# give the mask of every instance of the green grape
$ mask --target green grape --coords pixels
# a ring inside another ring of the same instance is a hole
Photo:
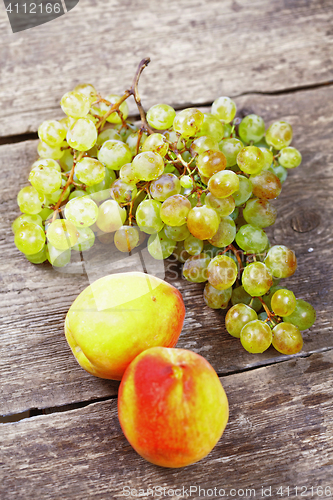
[[[81,228],[77,228],[78,235],[78,239],[76,244],[71,248],[76,251],[81,251],[81,252],[89,250],[94,244],[95,242],[95,235],[91,228],[89,227],[79,227]]]
[[[220,152],[218,143],[214,138],[207,136],[200,136],[192,142],[190,149],[192,155],[198,154],[199,155],[205,152],[210,151]]]
[[[293,135],[292,127],[289,123],[282,121],[277,121],[270,126],[266,132],[265,138],[268,145],[273,147],[278,150],[288,146],[291,143]]]
[[[51,265],[55,267],[64,267],[70,262],[71,256],[71,249],[69,248],[65,250],[58,249],[54,247],[51,243],[48,243],[46,248],[46,252],[47,258]]]
[[[164,232],[167,238],[176,242],[185,240],[186,238],[190,236],[190,233],[188,229],[187,224],[184,224],[180,226],[167,226],[169,225],[164,226]]]
[[[258,147],[254,146],[247,146],[240,151],[237,156],[237,164],[242,171],[248,174],[256,174],[260,172],[264,168],[265,164],[265,158],[263,153]]]
[[[204,114],[199,110],[195,108],[188,108],[179,112],[174,119],[173,123],[173,127],[174,131],[182,135],[184,138],[193,137],[199,132],[203,123],[204,118]]]
[[[209,191],[217,198],[226,198],[236,192],[239,188],[239,180],[237,175],[233,172],[229,170],[223,170],[215,174],[209,179],[208,186]]]
[[[59,161],[61,167],[64,172],[68,172],[72,169],[73,163],[73,153],[71,149],[70,148],[66,148],[63,152],[63,154]]]
[[[40,125],[38,129],[38,135],[40,140],[52,147],[60,145],[64,140],[66,136],[66,128],[59,122],[55,120],[47,120]]]
[[[271,299],[271,307],[274,313],[280,316],[285,317],[293,313],[296,307],[296,299],[294,294],[291,290],[283,289],[281,290],[277,290],[273,295]]]
[[[11,227],[14,234],[17,230],[21,229],[24,225],[29,224],[34,224],[39,225],[43,230],[42,216],[41,218],[38,214],[36,215],[22,214],[14,220]]]
[[[279,352],[283,354],[290,355],[300,352],[303,346],[303,339],[300,331],[297,327],[290,323],[286,323],[282,322],[274,327],[272,331],[272,344],[275,349]]]
[[[97,138],[96,144],[100,146],[104,144],[107,140],[115,140],[122,141],[121,137],[119,133],[116,129],[111,128],[107,128],[100,133]]]
[[[69,201],[76,198],[86,196],[87,194],[88,193],[82,190],[77,189],[73,191],[72,191],[70,195],[69,196],[68,201]]]
[[[186,223],[187,218],[191,209],[191,205],[188,199],[182,195],[177,194],[168,197],[161,206],[160,213],[161,218],[164,223],[170,226],[180,226]],[[192,230],[189,228],[190,232]]]
[[[36,190],[43,194],[47,194],[52,193],[56,191],[61,188],[62,179],[61,172],[54,168],[50,168],[46,166],[35,166],[31,171],[28,178],[31,183]]]
[[[37,150],[38,153],[41,159],[50,159],[57,160],[61,159],[64,153],[64,150],[62,149],[62,144],[52,147],[45,143],[41,141],[38,143]]]
[[[158,154],[163,158],[166,154],[168,152],[169,146],[167,141],[164,135],[157,133],[153,133],[155,134],[152,134],[146,138],[142,145],[142,151],[144,152],[151,151]]]
[[[70,126],[74,123],[75,119],[69,116],[67,116],[58,121],[60,122],[59,123],[65,127],[67,131]]]
[[[55,160],[51,159],[39,159],[33,163],[31,167],[31,170],[36,167],[46,167],[54,169],[60,172],[61,172],[61,168],[60,166]]]
[[[140,181],[139,180],[136,176],[133,169],[132,163],[127,163],[120,168],[119,175],[121,179],[125,182],[129,184],[136,184]]]
[[[311,327],[314,323],[316,319],[316,312],[312,305],[305,301],[301,299],[296,299],[296,305],[295,310],[289,315],[283,318],[285,323],[290,323],[297,327],[300,330],[305,330]]]
[[[243,210],[243,216],[247,223],[260,228],[264,228],[273,225],[276,219],[277,213],[277,209],[267,200],[263,199],[253,198],[247,202],[245,207]]]
[[[67,92],[62,98],[60,104],[63,111],[66,115],[75,118],[79,118],[84,117],[88,114],[90,107],[91,100],[85,95],[80,92]]]
[[[74,92],[78,92],[84,94],[89,99],[91,104],[97,99],[97,92],[93,85],[88,83],[81,83],[83,84],[79,84],[74,88]]]
[[[125,221],[127,217],[127,213],[125,208],[120,207],[118,203],[114,200],[106,200],[99,206],[99,210],[98,217],[96,223],[99,229],[106,233],[113,232],[121,228]]]
[[[288,169],[296,168],[297,167],[301,164],[302,158],[301,154],[296,148],[292,147],[284,147],[281,151],[280,153],[279,160],[280,165],[285,168]]]
[[[234,211],[235,207],[235,201],[232,195],[226,198],[219,199],[214,196],[209,192],[207,194],[205,198],[205,205],[215,210],[220,217],[225,217],[229,215]]]
[[[48,208],[43,208],[38,214],[42,219],[44,222],[52,213],[53,215],[53,210],[52,210]]]
[[[79,151],[87,151],[91,149],[95,144],[97,140],[97,130],[95,125],[87,118],[80,118],[68,129],[66,138],[68,143],[70,147]]]
[[[252,193],[252,184],[250,180],[246,177],[238,174],[239,186],[238,190],[233,193],[233,197],[235,201],[235,205],[237,206],[241,206],[242,205],[251,197]]]
[[[238,304],[232,306],[228,311],[226,315],[225,321],[225,325],[227,330],[229,334],[237,338],[240,338],[240,334],[242,329],[245,325],[251,321],[257,320],[258,316],[254,309],[245,304],[241,303],[236,303]]]
[[[297,260],[294,252],[290,249],[283,245],[273,245],[269,250],[265,259],[265,264],[270,270],[273,276],[277,278],[286,278],[292,276],[295,272],[297,268]]]
[[[40,264],[46,261],[47,260],[46,245],[44,244],[43,248],[38,252],[34,254],[28,255],[26,255],[27,260],[32,263],[35,264]]]
[[[278,177],[273,173],[267,170],[266,170],[256,175],[251,175],[250,178],[253,187],[252,191],[255,196],[261,199],[273,199],[279,196],[281,189],[281,183]]]
[[[274,166],[276,165],[272,165],[269,169],[269,171],[275,174],[279,179],[282,185],[282,183],[284,183],[287,178],[288,174],[288,173],[287,169],[286,169],[280,165]]]
[[[133,156],[137,155],[137,149],[139,136],[138,132],[133,133],[129,134],[126,140],[126,144],[127,144]],[[143,133],[141,137],[139,142],[138,153],[142,152],[142,148],[143,144],[147,138],[147,134]]]
[[[159,178],[163,174],[164,166],[164,162],[162,158],[159,154],[149,151],[140,153],[134,157],[132,164],[133,170],[137,178],[144,181],[151,181]]]
[[[137,189],[135,185],[126,183],[121,179],[117,178],[113,183],[111,187],[110,193],[112,198],[116,200],[119,203],[128,203],[134,199],[137,193]]]
[[[78,239],[78,233],[77,229],[73,223],[68,220],[62,219],[56,219],[55,221],[51,222],[47,228],[47,238],[51,245],[60,250],[66,250],[70,248],[75,245]]]
[[[203,294],[204,300],[207,306],[213,309],[224,309],[227,307],[232,294],[232,287],[222,290],[218,290],[211,285],[210,283],[206,283]]]
[[[220,150],[224,155],[226,159],[226,166],[229,167],[236,165],[237,161],[237,156],[238,154],[244,147],[243,143],[238,139],[234,138],[229,138],[222,140],[219,144],[219,148]]]
[[[188,189],[192,190],[193,188],[193,181],[191,177],[187,175],[182,175],[184,176],[181,176],[179,180],[180,180],[180,184],[184,189]]]
[[[191,255],[185,250],[183,241],[179,242],[177,242],[176,246],[173,252],[173,255],[177,258],[178,262],[182,263],[183,264]]]
[[[248,224],[241,226],[236,235],[236,242],[241,249],[248,253],[260,254],[266,249],[269,243],[266,233],[261,229]]]
[[[204,245],[202,240],[196,238],[190,234],[184,241],[184,247],[186,251],[189,255],[197,255],[201,253]]]
[[[230,218],[232,218],[235,222],[236,220],[239,216],[239,209],[237,206],[231,214],[230,213]]]
[[[219,227],[220,218],[214,209],[210,208],[206,206],[196,206],[189,211],[187,218],[187,224],[191,234],[197,238],[203,240],[209,239],[213,237],[216,233]]]
[[[268,318],[268,316],[266,312],[264,311],[258,314],[258,319],[264,322],[266,322],[266,321]]]
[[[224,128],[224,139],[234,137],[235,135],[234,129],[230,123],[225,123],[223,124]]]
[[[270,310],[272,310],[271,303],[271,301],[272,297],[277,290],[283,290],[284,288],[284,287],[277,285],[274,286],[273,285],[267,294],[266,294],[262,297],[265,303]]]
[[[160,216],[161,207],[161,203],[155,200],[143,200],[138,206],[136,212],[136,221],[138,225],[141,230],[148,234],[154,234],[159,232],[163,229],[164,224]]]
[[[228,97],[222,96],[224,97],[220,97],[214,101],[211,110],[212,114],[216,116],[220,120],[221,120],[225,123],[230,123],[234,119],[236,112],[236,105],[233,100]]]
[[[158,201],[162,202],[171,196],[180,194],[181,189],[181,185],[180,181],[176,175],[172,174],[163,174],[157,179],[152,181],[149,188],[151,196]]]
[[[22,212],[26,214],[33,215],[37,214],[42,210],[42,206],[45,202],[45,198],[43,194],[39,193],[33,186],[26,186],[19,191],[17,198],[17,202],[19,207]]]
[[[107,119],[107,122],[116,124],[120,124],[122,123],[122,119],[121,118],[117,112],[113,112]],[[122,114],[122,117],[124,121],[128,117],[129,111],[128,105],[126,101],[125,101],[119,106],[119,110]],[[110,102],[112,106],[113,105],[116,104],[121,98],[121,96],[112,94],[110,94],[106,96],[106,100]],[[108,105],[107,107],[108,111],[110,108]]]
[[[176,241],[169,239],[164,232],[165,231],[161,231],[157,234],[151,234],[148,240],[147,247],[150,254],[154,259],[159,260],[163,260],[169,257],[173,252],[176,246]]]
[[[183,274],[186,279],[191,282],[198,283],[207,281],[208,277],[207,270],[211,259],[209,255],[204,253],[202,253],[189,257],[185,262],[183,268]]]
[[[263,119],[259,115],[251,114],[244,117],[241,122],[238,128],[238,133],[242,141],[246,143],[254,142],[258,142],[264,137],[265,133],[265,124]]]
[[[94,158],[84,157],[76,164],[75,169],[75,174],[80,182],[88,186],[92,186],[98,184],[103,181],[105,176],[106,170],[104,166],[101,162]]]
[[[124,225],[114,233],[114,243],[116,247],[119,251],[128,253],[132,251],[139,243],[139,232],[138,228],[132,226],[128,226]]]
[[[270,168],[273,162],[273,155],[272,151],[271,151],[265,147],[259,147],[259,148],[262,152],[264,156],[265,163],[264,164],[263,170],[266,170]]]
[[[170,106],[166,104],[156,104],[149,109],[146,116],[148,124],[152,127],[158,130],[163,130],[172,127],[173,122],[176,115],[175,110]]]
[[[119,170],[124,164],[132,162],[132,154],[128,146],[122,142],[117,140],[108,140],[104,142],[104,143],[98,153],[98,160],[104,164],[108,168],[112,170]]]
[[[261,353],[268,349],[272,342],[272,332],[269,326],[264,322],[257,319],[246,324],[242,329],[240,335],[240,339],[241,343],[245,350],[251,353]]]
[[[212,259],[208,266],[207,271],[208,280],[211,285],[215,288],[219,290],[223,290],[228,288],[232,286],[236,279],[238,274],[238,269],[236,264],[233,259],[225,255],[218,255]]]
[[[207,136],[212,138],[219,143],[223,138],[224,134],[224,126],[218,118],[212,114],[208,113],[204,113],[204,119],[200,130],[197,134],[198,137],[203,136]]]
[[[269,270],[264,263],[260,262],[254,262],[245,267],[242,277],[242,284],[245,291],[253,297],[256,296],[261,296],[268,292],[272,285],[272,276]]]
[[[14,241],[17,248],[23,253],[27,255],[32,255],[37,253],[41,251],[44,246],[45,242],[45,233],[43,229],[38,224],[32,223],[27,223],[22,226],[15,232]]]
[[[231,301],[233,305],[240,304],[238,303],[243,303],[247,305],[253,309],[257,312],[261,310],[262,306],[262,304],[258,298],[256,297],[252,297],[245,291],[243,286],[240,286],[233,289]]]
[[[199,154],[196,160],[196,164],[198,168],[200,175],[209,178],[215,174],[219,172],[224,170],[226,166],[226,159],[223,153],[216,151],[209,150]]]
[[[97,184],[95,184],[92,186],[87,186],[86,193],[90,195],[90,196],[95,202],[99,202],[104,201],[110,197],[110,193],[109,189],[114,181],[116,180],[116,175],[114,171],[109,169],[105,169],[105,176],[103,180]]]
[[[65,215],[66,219],[73,223],[77,228],[88,227],[95,223],[97,219],[98,215],[98,207],[94,201],[87,196],[82,197],[78,197],[69,201],[66,205],[65,210]]]
[[[222,217],[217,231],[213,237],[208,240],[213,246],[220,248],[225,247],[231,244],[234,240],[236,233],[236,227],[234,221],[229,217]]]

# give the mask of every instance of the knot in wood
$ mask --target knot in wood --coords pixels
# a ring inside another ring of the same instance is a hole
[[[321,219],[319,214],[312,210],[300,210],[297,215],[293,216],[291,220],[291,226],[294,231],[302,233],[309,232],[319,226]]]

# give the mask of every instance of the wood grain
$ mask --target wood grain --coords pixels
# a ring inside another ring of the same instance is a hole
[[[197,487],[197,492],[192,488],[192,500],[205,497],[201,490],[225,489],[227,495],[207,493],[211,498],[244,498],[245,494],[237,496],[230,490],[255,489],[256,498],[263,498],[262,490],[271,487],[271,498],[301,498],[319,498],[317,487],[329,487],[333,492],[333,442],[331,438],[333,430],[332,381],[333,351],[321,354],[314,354],[305,359],[294,359],[276,365],[220,378],[230,402],[230,417],[226,430],[214,450],[202,461],[183,469],[166,469],[152,465],[136,454],[122,434],[117,417],[116,401],[107,401],[90,405],[83,409],[31,418],[17,423],[0,425],[2,474],[0,485],[1,500],[57,499],[64,498],[68,500],[124,498],[124,487],[136,489],[128,498],[137,498],[141,489],[164,487],[170,489]],[[166,494],[164,498],[185,499],[186,494]],[[142,494],[139,498],[159,498]],[[284,497],[276,494],[281,486]],[[331,498],[327,489],[324,498]],[[295,495],[295,487],[299,488]]]
[[[212,0],[189,2],[185,0],[171,0],[164,2],[137,0],[82,0],[70,13],[47,24],[12,35],[5,10],[0,9],[0,55],[1,75],[0,98],[0,135],[7,136],[35,131],[43,120],[61,116],[59,102],[63,94],[82,81],[90,81],[103,93],[120,93],[130,86],[138,62],[144,57],[151,56],[152,62],[142,77],[141,90],[145,106],[165,101],[179,108],[191,104],[210,103],[220,95],[235,95],[254,92],[271,92],[303,86],[314,85],[332,80],[333,12],[331,0],[276,0],[272,2],[265,0]]]

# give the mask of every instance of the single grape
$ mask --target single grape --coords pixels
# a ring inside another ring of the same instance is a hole
[[[235,133],[234,129],[230,123],[225,123],[225,122],[223,123],[224,129],[224,138],[233,138],[235,137]]]
[[[237,206],[241,206],[242,205],[251,197],[252,193],[252,184],[250,180],[246,177],[241,175],[238,175],[239,186],[238,190],[233,193],[233,197],[235,201],[235,205]]]
[[[162,158],[159,154],[149,151],[140,153],[134,157],[132,164],[133,170],[137,178],[144,181],[151,181],[160,177],[163,173],[164,167],[164,163]]]
[[[263,199],[253,198],[248,201],[243,211],[243,216],[246,221],[253,226],[264,228],[273,225],[276,219],[277,213],[277,209],[267,200]]]
[[[263,153],[258,147],[254,146],[247,146],[240,151],[237,156],[237,164],[242,171],[248,174],[256,174],[260,172],[264,168],[265,164],[265,158]]]
[[[134,156],[138,153],[140,153],[143,151],[142,148],[143,144],[147,138],[147,134],[143,133],[140,138],[138,132],[134,132],[129,134],[126,140],[126,144],[127,144],[133,156]],[[138,147],[138,143],[139,141],[139,145]]]
[[[69,196],[68,201],[79,197],[86,196],[87,194],[86,192],[82,190],[77,189],[73,191],[72,191],[70,195]]]
[[[176,241],[169,239],[164,232],[165,231],[161,231],[157,234],[153,234],[149,237],[147,245],[148,251],[153,258],[157,260],[163,260],[169,257],[173,252],[176,246]]]
[[[48,260],[52,266],[57,267],[64,267],[70,262],[71,256],[71,249],[69,248],[65,250],[58,249],[53,246],[49,241],[46,247],[46,255]]]
[[[122,117],[125,121],[128,116],[129,112],[128,103],[125,101],[119,106],[119,110],[122,114]],[[122,122],[121,118],[117,112],[113,112],[107,119],[107,122],[117,124],[121,124]],[[121,96],[112,94],[110,94],[106,96],[106,100],[110,102],[112,106],[113,105],[116,104],[121,98]],[[108,108],[109,110],[109,105]]]
[[[121,228],[125,221],[127,217],[127,213],[125,208],[120,207],[118,203],[114,200],[106,200],[99,206],[99,210],[98,217],[96,223],[99,229],[106,233],[113,232]]]
[[[215,210],[220,217],[225,217],[229,215],[234,211],[235,207],[235,201],[232,195],[226,198],[220,198],[222,199],[217,198],[209,192],[206,196],[205,199],[205,205]]]
[[[66,136],[66,128],[59,122],[55,120],[47,120],[40,125],[38,129],[38,135],[40,140],[52,147],[59,145],[63,142]]]
[[[143,200],[138,206],[136,212],[136,221],[138,225],[141,230],[148,234],[154,234],[159,232],[163,229],[164,224],[160,216],[161,207],[161,203],[155,200]]]
[[[179,226],[185,224],[189,215],[191,209],[191,205],[189,200],[182,195],[178,194],[169,197],[164,201],[161,207],[160,214],[162,221],[166,224],[170,226]],[[189,229],[191,231],[190,226]]]
[[[25,255],[28,261],[34,264],[40,264],[46,261],[47,260],[46,245],[44,244],[43,248],[38,252],[34,254],[29,255]]]
[[[45,233],[43,229],[38,224],[32,223],[27,223],[22,226],[15,232],[14,241],[17,248],[22,252],[27,255],[32,255],[37,253],[41,251],[44,246],[45,242]]]
[[[80,182],[88,186],[92,186],[98,184],[104,180],[106,170],[104,166],[101,162],[94,158],[84,157],[76,164],[75,169],[75,174]]]
[[[173,123],[176,113],[174,109],[170,106],[166,104],[156,104],[149,109],[146,116],[148,124],[152,127],[158,130],[163,130],[172,127]]]
[[[236,192],[239,188],[239,180],[237,175],[233,172],[229,170],[225,170],[218,172],[210,177],[208,184],[208,188],[211,193],[217,198],[226,198]]]
[[[97,99],[97,92],[93,85],[88,83],[83,83],[76,85],[74,89],[74,92],[78,92],[84,94],[89,99],[91,104]]]
[[[316,312],[312,305],[305,301],[301,299],[296,299],[296,307],[294,311],[289,315],[283,318],[285,323],[290,323],[297,327],[300,330],[305,330],[311,327],[314,323],[316,319]]]
[[[243,327],[248,323],[257,319],[258,318],[257,314],[254,309],[243,303],[239,303],[232,306],[228,311],[226,315],[225,321],[225,325],[227,330],[229,334],[235,337],[240,338],[240,334]]]
[[[104,142],[104,143],[98,153],[98,160],[104,164],[108,168],[112,170],[119,170],[124,164],[132,162],[132,154],[128,146],[121,141],[115,140],[108,140]]]
[[[22,214],[14,220],[11,227],[14,235],[16,231],[20,229],[25,225],[29,223],[30,224],[34,224],[39,225],[43,230],[42,216],[41,218],[39,214],[36,215]]]
[[[273,147],[278,150],[288,146],[291,143],[293,134],[292,128],[290,124],[286,122],[282,121],[277,121],[272,124],[268,129],[265,136],[267,144]]]
[[[62,98],[60,104],[62,109],[65,114],[71,117],[75,118],[79,118],[84,117],[88,114],[90,107],[90,99],[85,95],[80,92],[67,92]]]
[[[268,349],[272,342],[272,332],[270,328],[267,324],[257,319],[249,322],[243,327],[241,331],[240,336],[241,343],[245,350],[251,353],[261,353]]]
[[[194,137],[200,130],[203,123],[204,118],[204,114],[199,110],[195,108],[188,108],[179,112],[174,119],[173,124],[173,128],[175,132],[177,132],[186,138],[190,137]]]
[[[211,137],[218,142],[222,140],[224,135],[224,128],[222,123],[217,117],[212,114],[208,113],[204,113],[204,119],[200,130],[197,134],[198,137],[202,136],[206,136]]]
[[[35,166],[31,171],[28,178],[31,183],[36,190],[43,194],[53,193],[61,187],[62,179],[61,172],[54,168],[50,168],[46,166],[40,166]]]
[[[273,173],[268,170],[265,170],[256,175],[251,175],[250,180],[253,187],[252,191],[255,196],[261,199],[273,199],[279,196],[281,189],[281,183],[278,177]]]
[[[152,134],[147,137],[147,138],[142,145],[142,151],[153,151],[153,153],[156,153],[163,157],[167,154],[169,147],[169,145],[164,135],[160,134]]]
[[[182,241],[186,239],[186,238],[190,236],[190,233],[188,229],[187,224],[184,224],[180,226],[167,226],[169,225],[164,226],[164,232],[167,238],[174,241]]]
[[[95,235],[91,228],[89,227],[79,227],[81,228],[77,228],[78,235],[78,239],[76,244],[71,248],[76,251],[81,251],[81,252],[89,250],[94,244],[95,242]]]
[[[301,164],[302,158],[301,154],[296,148],[292,147],[285,147],[281,150],[279,158],[279,164],[285,168],[290,169],[298,167]]]
[[[189,255],[197,255],[201,253],[204,245],[202,240],[199,239],[190,234],[184,241],[184,247],[186,251]]]
[[[293,313],[296,307],[296,297],[292,291],[285,289],[277,290],[273,295],[271,299],[271,307],[274,313],[280,316],[284,317],[288,316]]]
[[[94,201],[87,196],[82,197],[78,197],[69,201],[68,202],[65,207],[65,215],[66,219],[73,223],[77,228],[88,227],[95,223],[97,219],[98,215],[98,207]]]
[[[233,100],[228,97],[222,96],[224,97],[220,97],[214,101],[211,110],[212,114],[216,116],[220,120],[221,120],[225,123],[230,123],[234,119],[236,112],[236,105]]]
[[[61,168],[64,172],[68,172],[72,169],[74,156],[73,158],[73,151],[69,148],[65,148],[67,149],[64,149],[62,157],[59,160],[59,161]],[[48,160],[43,160],[46,161]]]
[[[244,290],[252,296],[261,296],[268,292],[272,285],[272,276],[270,272],[263,262],[254,262],[245,267],[242,277],[242,283]]]
[[[262,152],[264,156],[265,163],[264,164],[263,170],[266,170],[270,168],[273,162],[273,155],[272,151],[271,151],[265,147],[259,147],[259,148]]]
[[[52,159],[39,159],[33,163],[31,167],[31,170],[36,167],[46,167],[54,169],[58,171],[59,172],[61,172],[61,168],[58,162]]]
[[[211,285],[210,283],[206,283],[203,294],[204,300],[207,306],[213,309],[224,309],[228,306],[232,293],[232,287],[228,288],[224,290],[218,290]]]
[[[187,218],[187,224],[190,231],[192,235],[199,239],[203,240],[212,238],[216,233],[219,227],[220,218],[213,208],[212,209],[206,206],[196,206],[189,211]]]
[[[119,175],[121,179],[125,182],[129,184],[136,184],[140,181],[139,180],[136,176],[133,169],[132,163],[127,163],[120,168]]]
[[[277,290],[283,290],[284,288],[284,287],[277,285],[273,285],[275,286],[272,286],[268,293],[267,293],[262,297],[265,303],[270,310],[272,310],[271,303],[271,301],[272,297]]]
[[[303,346],[303,339],[300,330],[292,324],[283,322],[274,327],[272,331],[272,344],[275,349],[279,352],[283,354],[289,355],[294,354],[300,352]]]
[[[240,137],[243,142],[247,143],[254,142],[258,142],[264,137],[265,133],[265,125],[264,121],[260,116],[253,114],[249,114],[243,118],[238,128],[238,132]]]
[[[38,155],[39,153],[40,158],[45,159],[50,159],[57,160],[61,159],[64,153],[64,149],[62,149],[63,142],[62,144],[55,146],[50,146],[41,140],[38,144],[37,149]]]
[[[117,140],[122,141],[121,137],[119,133],[116,129],[111,128],[107,128],[100,133],[97,138],[96,144],[100,146],[101,146],[108,140]]]
[[[52,210],[48,208],[43,208],[38,214],[42,219],[44,221],[49,218],[50,215],[53,214],[53,210]]]
[[[56,248],[60,250],[65,250],[70,248],[75,245],[78,239],[78,232],[74,224],[68,220],[62,219],[57,219],[50,223],[47,228],[47,233],[46,231],[48,241]]]
[[[116,231],[114,235],[114,243],[117,249],[122,252],[131,252],[139,243],[139,232],[138,228],[131,226],[125,225]]]
[[[240,286],[233,289],[231,301],[233,305],[235,305],[241,303],[246,304],[257,312],[261,310],[262,308],[262,304],[258,298],[256,297],[252,297],[245,291],[243,286]]]
[[[220,150],[224,155],[226,159],[226,166],[229,167],[236,165],[237,161],[237,156],[238,154],[244,147],[243,143],[238,139],[234,138],[223,139],[219,144],[219,148]]]
[[[269,243],[266,233],[261,229],[259,227],[255,227],[249,224],[245,224],[237,232],[235,240],[239,247],[247,253],[251,253],[258,254],[262,253],[267,247]]]
[[[68,144],[74,149],[81,151],[87,151],[91,149],[95,144],[97,140],[97,130],[93,122],[87,118],[80,118],[68,129],[66,139]]]
[[[186,279],[191,282],[198,283],[205,282],[208,278],[207,269],[210,262],[210,256],[204,253],[202,253],[189,257],[185,262],[183,268],[183,274]]]
[[[272,165],[269,169],[269,171],[276,175],[279,179],[282,185],[282,183],[284,183],[287,178],[288,174],[288,173],[287,169],[286,169],[280,165]]]
[[[233,259],[225,255],[218,255],[212,259],[208,266],[207,271],[208,280],[211,285],[215,288],[219,290],[223,290],[228,288],[232,286],[236,279],[238,274],[238,269],[236,264]]]
[[[17,202],[21,212],[31,215],[39,214],[45,201],[44,195],[40,193],[32,186],[26,186],[19,191],[17,198]]]
[[[136,186],[132,184],[128,184],[121,179],[117,178],[113,183],[110,190],[111,196],[114,199],[119,203],[127,203],[131,201],[135,198],[137,191]]]
[[[200,174],[205,177],[209,178],[218,172],[223,171],[226,166],[226,159],[223,153],[219,151],[208,150],[203,152],[197,157],[196,161],[196,165]]]
[[[269,250],[265,259],[265,264],[270,270],[273,276],[277,278],[286,278],[292,276],[295,272],[297,268],[297,262],[295,254],[292,250],[283,245],[273,245]]]
[[[218,229],[214,236],[208,240],[213,246],[220,248],[225,247],[229,245],[234,241],[236,233],[236,227],[234,221],[229,217],[222,217]]]
[[[192,155],[194,156],[195,154],[199,155],[207,151],[216,152],[220,152],[218,143],[214,138],[207,136],[200,136],[192,142],[190,149]]]
[[[178,195],[181,191],[181,186],[180,181],[176,175],[172,174],[163,174],[157,179],[152,181],[149,188],[151,196],[158,201],[162,202],[171,196]]]

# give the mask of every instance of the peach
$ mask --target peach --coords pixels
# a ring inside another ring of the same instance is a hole
[[[228,419],[228,401],[224,390],[214,369],[202,356],[188,350],[162,347],[154,347],[145,351],[135,358],[128,367],[120,384],[118,402],[118,416],[124,434],[137,453],[153,464],[173,468],[184,467],[200,460],[210,452],[219,440],[226,426]]]
[[[135,272],[110,275],[102,278],[91,284],[79,295],[70,308],[66,317],[65,328],[66,337],[74,355],[81,366],[93,375],[108,379],[121,380],[126,368],[135,357],[143,351],[151,347],[158,346],[172,347],[176,345],[182,329],[185,313],[185,308],[181,294],[175,287],[158,278],[147,274]]]

